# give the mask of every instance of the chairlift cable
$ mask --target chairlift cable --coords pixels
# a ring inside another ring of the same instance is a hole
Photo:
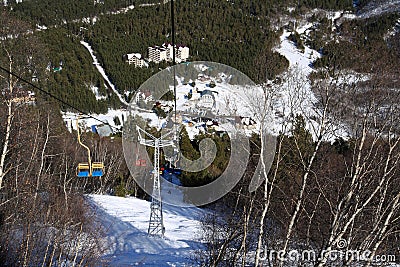
[[[173,76],[174,96],[174,110],[175,124],[177,121],[177,98],[176,93],[177,95],[176,89],[176,85],[175,66],[176,62],[175,43],[175,28],[174,9],[174,0],[171,0],[171,26],[172,44],[172,48],[173,54],[172,52],[172,57],[173,63],[172,61],[173,67]]]
[[[176,63],[176,59],[175,40],[175,27],[174,4],[174,0],[170,0],[171,4],[171,26],[172,44],[173,50],[172,57],[173,63],[172,61],[173,67],[173,77],[174,97],[174,120],[176,126],[178,122],[177,119],[177,99],[176,78],[176,71],[175,67]],[[178,133],[175,131],[179,131],[177,126],[176,130],[174,126],[174,130],[175,132],[174,137],[175,145],[178,146]],[[177,156],[174,163],[174,167],[176,167],[179,160],[179,153],[177,153]],[[176,152],[174,148],[174,150],[174,155]],[[171,160],[170,165],[172,162]]]

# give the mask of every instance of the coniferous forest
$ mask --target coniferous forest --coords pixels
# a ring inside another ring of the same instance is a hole
[[[41,39],[48,55],[46,64],[53,69],[64,63],[61,72],[54,72],[48,79],[52,92],[87,111],[104,112],[107,106],[116,108],[119,104],[115,96],[108,90],[92,65],[90,56],[79,41],[84,40],[89,42],[108,75],[120,93],[133,93],[147,79],[166,65],[156,66],[151,64],[149,68],[140,69],[125,63],[124,55],[131,53],[140,53],[146,57],[148,46],[171,42],[170,30],[171,26],[169,5],[161,5],[154,7],[140,7],[143,1],[106,1],[102,4],[95,4],[91,1],[84,1],[78,4],[74,1],[59,3],[52,1],[32,1],[15,4],[10,3],[12,15],[32,25],[46,26],[49,30],[35,31],[34,35]],[[271,49],[278,43],[283,23],[282,18],[289,15],[287,7],[291,5],[291,1],[264,2],[250,1],[223,1],[219,2],[205,1],[176,1],[176,42],[184,44],[191,48],[191,61],[202,60],[223,63],[238,69],[257,82],[273,79],[288,67],[287,60]],[[345,22],[337,30],[340,37],[335,39],[331,32],[333,25],[326,18],[315,15],[307,20],[316,24],[312,40],[303,40],[313,48],[325,55],[315,63],[315,67],[323,67],[333,62],[342,68],[352,68],[356,69],[369,64],[378,64],[382,60],[377,59],[372,47],[381,47],[381,52],[396,63],[396,59],[381,37],[386,29],[392,25],[396,14],[358,22],[361,25],[352,25],[357,21]],[[357,7],[348,1],[296,1],[297,10],[289,16],[300,19],[303,10],[318,8],[330,10],[352,10],[368,4],[361,0]],[[99,87],[101,95],[107,96],[107,100],[96,101],[87,88],[91,85]],[[366,53],[370,53],[369,60],[366,64],[353,65]],[[116,14],[111,13],[130,5],[137,6],[129,12]],[[356,36],[347,37],[349,31]],[[268,72],[263,70],[264,66],[268,66]],[[387,70],[394,70],[389,65]]]

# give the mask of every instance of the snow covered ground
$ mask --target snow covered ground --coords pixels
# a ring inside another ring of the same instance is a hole
[[[126,198],[102,195],[88,195],[89,201],[93,204],[106,231],[106,236],[104,242],[107,249],[104,258],[110,262],[110,266],[155,266],[159,267],[168,266],[195,266],[191,262],[195,250],[201,248],[202,244],[199,237],[199,232],[200,228],[199,219],[204,215],[204,211],[196,207],[190,208],[177,207],[164,204],[163,209],[164,223],[166,230],[164,238],[154,237],[147,236],[147,232],[150,214],[150,203],[144,200],[140,200],[132,197]]]
[[[359,12],[358,17],[363,19],[372,17],[379,16],[386,13],[392,13],[399,12],[400,10],[400,0],[388,0],[384,1],[371,1]]]
[[[92,91],[96,98],[96,100],[105,100],[106,98],[106,96],[101,95],[98,90],[99,90],[99,88],[93,85],[90,85],[89,87],[91,91]]]
[[[110,108],[106,114],[89,114],[93,117],[82,116],[79,121],[81,131],[90,131],[92,126],[105,124],[109,124],[112,128],[114,132],[122,128],[124,120],[128,117],[128,111],[124,109],[114,110]],[[76,130],[76,121],[78,117],[79,113],[69,112],[62,112],[62,116],[65,123],[69,131]],[[117,117],[121,124],[122,125],[116,125],[115,120]]]

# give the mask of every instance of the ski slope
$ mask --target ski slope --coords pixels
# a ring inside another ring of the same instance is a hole
[[[93,65],[95,65],[98,71],[102,76],[107,83],[108,85],[118,97],[120,100],[124,105],[128,105],[128,104],[122,95],[119,93],[106,74],[105,71],[98,61],[96,55],[95,57],[94,52],[90,45],[86,42],[84,41],[79,42],[88,50],[93,60]]]
[[[110,266],[156,266],[160,267],[167,266],[193,266],[192,259],[196,249],[203,247],[199,237],[200,226],[199,219],[204,215],[204,211],[197,207],[189,208],[176,207],[164,204],[163,209],[164,223],[166,230],[164,238],[154,237],[147,236],[147,232],[150,215],[150,202],[132,197],[126,198],[103,195],[89,195],[88,198],[96,211],[101,222],[106,231],[106,236],[104,239],[104,245],[106,249],[104,259],[110,262]]]

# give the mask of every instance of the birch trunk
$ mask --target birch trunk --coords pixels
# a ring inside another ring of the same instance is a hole
[[[12,124],[13,111],[12,98],[14,84],[14,80],[12,75],[10,73],[7,78],[8,87],[9,99],[6,100],[7,112],[6,126],[2,152],[0,158],[0,191],[3,187],[3,183],[4,177],[5,176],[7,172],[5,169],[5,164],[7,155],[9,151],[8,150],[10,139]],[[11,72],[13,69],[13,61],[11,55],[7,52],[9,51],[5,50],[8,56],[9,62],[9,71]]]

